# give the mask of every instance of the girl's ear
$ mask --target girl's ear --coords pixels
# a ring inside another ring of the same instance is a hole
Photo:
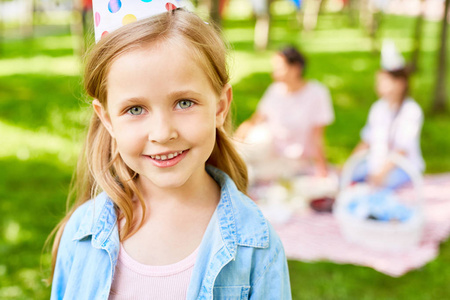
[[[225,122],[231,103],[233,97],[232,88],[230,84],[226,84],[223,88],[217,105],[216,116],[216,127],[219,128],[223,126]]]
[[[103,106],[97,99],[94,99],[92,103],[94,110],[97,115],[106,129],[107,129],[113,139],[115,137],[111,121],[106,109]]]

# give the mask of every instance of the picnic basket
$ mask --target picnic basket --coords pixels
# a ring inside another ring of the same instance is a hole
[[[350,212],[348,208],[350,202],[356,197],[367,196],[374,192],[374,188],[366,184],[352,184],[352,174],[357,165],[367,158],[367,152],[361,152],[354,155],[347,161],[343,168],[340,189],[333,208],[333,213],[338,222],[342,234],[347,241],[378,251],[400,252],[413,248],[419,244],[421,239],[424,225],[422,188],[422,177],[420,173],[410,166],[407,160],[400,155],[396,154],[390,155],[389,159],[397,166],[403,169],[410,177],[412,183],[413,193],[409,193],[408,199],[403,199],[403,205],[407,206],[412,212],[411,217],[407,220],[403,222],[384,222],[367,218],[365,219],[359,218]]]

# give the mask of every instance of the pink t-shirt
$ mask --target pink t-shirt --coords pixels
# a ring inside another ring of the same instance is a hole
[[[293,158],[298,157],[311,157],[316,152],[311,143],[313,128],[315,127],[328,125],[334,121],[334,114],[330,94],[326,87],[316,81],[308,81],[306,85],[300,90],[293,93],[288,93],[285,84],[278,82],[274,83],[269,87],[258,105],[257,112],[262,115],[266,116],[267,123],[272,132],[277,153]]]
[[[141,264],[129,256],[121,245],[119,255],[111,288],[109,298],[111,300],[125,299],[129,300],[134,299],[156,299],[160,300],[169,299],[186,299],[186,296],[195,262],[198,251],[198,249],[186,258],[181,261],[174,264],[162,266],[153,266]]]

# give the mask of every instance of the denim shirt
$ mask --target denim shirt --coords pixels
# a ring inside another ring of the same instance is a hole
[[[274,299],[278,300],[291,299],[291,295],[287,263],[283,247],[278,236],[252,200],[239,191],[232,180],[223,171],[207,165],[207,172],[221,185],[221,197],[218,205],[203,236],[187,293],[187,299]],[[115,207],[113,202],[105,193],[101,193],[96,198],[85,203],[74,212],[64,230],[59,247],[52,286],[51,299],[108,299],[119,252],[120,244]]]

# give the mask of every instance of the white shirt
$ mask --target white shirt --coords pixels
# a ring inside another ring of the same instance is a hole
[[[390,108],[388,101],[381,99],[377,101],[371,106],[367,122],[361,133],[362,140],[370,146],[368,161],[369,167],[369,173],[378,172],[383,165],[391,151],[404,151],[406,157],[418,171],[423,171],[425,166],[420,147],[420,135],[423,122],[423,112],[419,105],[411,98],[406,98],[397,112]]]

